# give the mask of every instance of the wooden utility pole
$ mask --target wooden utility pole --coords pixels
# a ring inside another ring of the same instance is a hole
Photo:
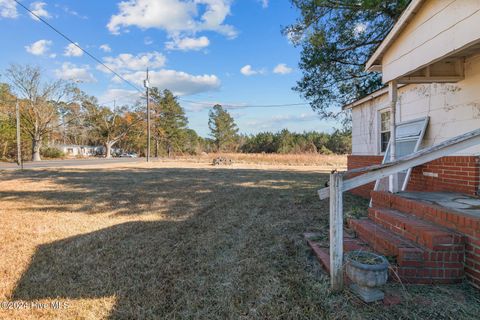
[[[150,150],[151,130],[151,121],[150,117],[151,117],[150,113],[149,94],[149,89],[150,85],[149,82],[149,72],[148,67],[146,73],[146,78],[144,81],[144,85],[146,89],[146,94],[147,114],[147,144],[146,161],[150,163]]]
[[[23,164],[21,150],[21,139],[20,120],[20,110],[18,100],[16,100],[16,130],[17,150],[17,163],[21,168],[23,171]]]

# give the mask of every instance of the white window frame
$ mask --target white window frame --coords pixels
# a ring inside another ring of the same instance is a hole
[[[387,143],[387,147],[384,152],[383,150],[382,152],[382,133],[389,132],[391,133],[390,122],[388,122],[389,127],[389,131],[382,131],[382,114],[386,113],[390,113],[390,118],[391,116],[391,108],[383,108],[385,109],[378,110],[378,118],[377,125],[378,131],[376,135],[378,152],[379,155],[384,155],[388,148],[388,141]]]

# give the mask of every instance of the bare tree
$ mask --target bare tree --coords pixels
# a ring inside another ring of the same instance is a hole
[[[85,101],[83,105],[87,115],[86,117],[88,125],[93,136],[105,146],[105,158],[112,158],[112,147],[122,139],[126,137],[142,120],[138,113],[129,111],[126,107],[111,109],[110,108],[97,106],[95,101]]]
[[[72,83],[61,80],[53,81],[48,81],[43,78],[42,71],[39,67],[27,65],[23,66],[14,64],[7,69],[6,74],[18,98],[22,99],[22,119],[26,125],[22,129],[32,138],[32,161],[41,161],[40,151],[44,137],[60,126],[59,121],[59,107],[62,105],[67,105],[71,103],[78,97],[79,91]]]

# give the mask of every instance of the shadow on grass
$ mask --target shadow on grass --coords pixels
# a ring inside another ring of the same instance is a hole
[[[326,175],[302,172],[214,169],[176,169],[131,169],[102,171],[98,170],[66,170],[60,171],[52,170],[10,173],[4,175],[4,180],[12,180],[22,177],[32,182],[39,182],[53,180],[59,188],[43,190],[0,191],[0,200],[18,200],[31,204],[31,210],[36,210],[64,212],[79,212],[92,214],[110,212],[117,214],[139,214],[156,212],[167,213],[173,216],[181,215],[204,204],[204,200],[212,200],[225,198],[226,193],[234,194],[239,191],[246,188],[258,189],[258,195],[262,194],[266,188],[280,193],[295,188],[297,193],[314,192],[317,186],[322,186],[327,179]]]
[[[304,172],[215,169],[129,169],[101,171],[87,170],[38,171],[10,175],[8,179],[21,178],[40,183],[49,179],[58,187],[53,189],[0,192],[0,198],[30,203],[32,210],[47,210],[55,212],[75,212],[98,214],[105,212],[134,218],[138,215],[161,213],[162,217],[157,221],[133,221],[38,246],[29,266],[18,282],[13,294],[14,299],[31,300],[62,297],[70,299],[116,297],[116,303],[110,314],[110,318],[217,318],[260,317],[275,318],[284,315],[310,315],[313,319],[323,312],[316,287],[322,280],[305,271],[307,260],[312,258],[301,237],[302,232],[325,230],[328,226],[328,204],[319,201],[315,191],[327,179],[326,175]]]
[[[417,319],[475,318],[480,311],[480,296],[471,289],[460,286],[441,288],[429,286],[409,287],[413,301],[390,307],[362,304],[348,294],[334,295],[328,291],[329,282],[306,246],[301,235],[305,231],[328,232],[328,201],[319,201],[315,191],[327,180],[327,174],[279,171],[214,169],[121,169],[104,171],[92,170],[36,171],[4,176],[12,181],[21,178],[40,183],[50,178],[58,188],[47,188],[43,191],[0,191],[0,199],[30,202],[32,211],[42,207],[54,212],[107,213],[122,216],[122,223],[99,230],[40,245],[13,291],[12,299],[30,300],[63,298],[72,299],[115,297],[116,302],[109,316],[113,319],[158,319],[171,318],[236,319],[240,318],[283,319]],[[346,194],[344,210],[355,213],[367,205],[364,201]],[[161,214],[159,220],[123,222],[125,217],[139,220],[143,214]],[[419,298],[435,296],[421,305]],[[462,301],[455,301],[451,296],[464,297]],[[403,290],[394,286],[391,290]]]

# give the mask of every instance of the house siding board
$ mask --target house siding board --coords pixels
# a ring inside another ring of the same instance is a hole
[[[384,54],[382,61],[384,83],[400,77],[451,54],[468,45],[476,42],[480,37],[480,2],[476,0],[456,0],[452,1],[438,0],[425,1],[421,8]]]

